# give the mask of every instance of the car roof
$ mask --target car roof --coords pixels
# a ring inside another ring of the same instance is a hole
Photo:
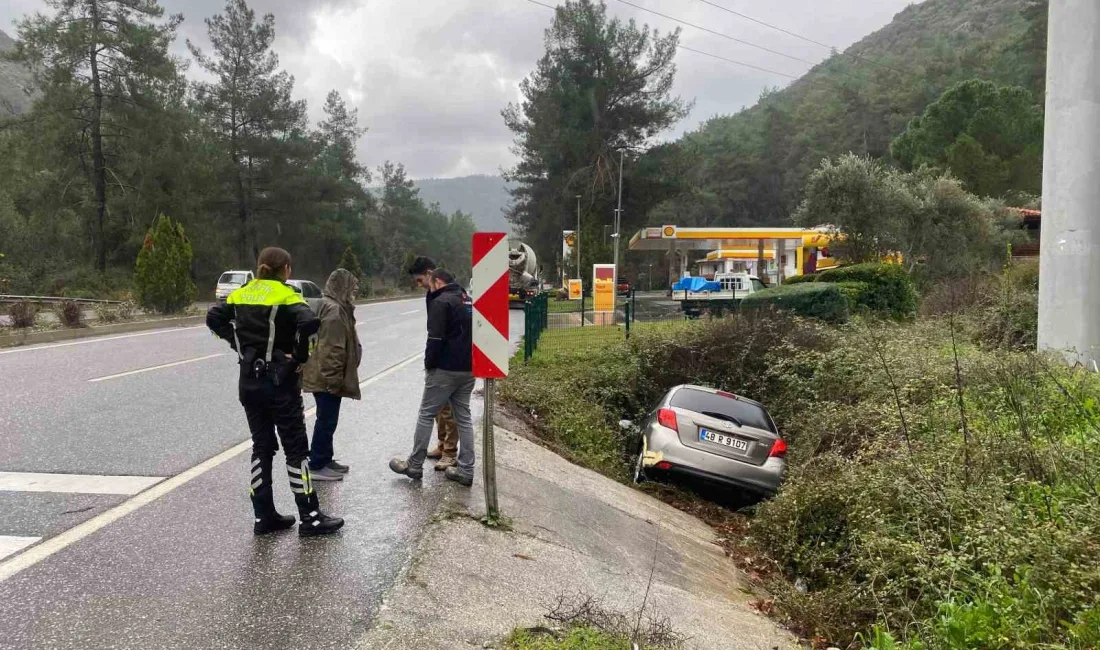
[[[691,384],[682,384],[672,388],[666,393],[666,397],[670,397],[675,392],[681,389],[689,389],[716,394],[720,392],[719,390],[711,387]],[[734,394],[738,400],[744,402],[755,405],[767,411],[766,406],[759,402],[750,398],[728,391],[720,391]]]
[[[234,270],[230,269],[232,270],[227,270],[222,273],[252,273],[252,271],[250,270]]]

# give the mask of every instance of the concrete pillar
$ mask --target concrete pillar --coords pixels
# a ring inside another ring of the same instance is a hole
[[[1100,3],[1095,0],[1057,0],[1050,3],[1048,44],[1042,218],[1040,250],[1039,349],[1062,350],[1071,364],[1078,363],[1096,371],[1100,355]]]
[[[777,285],[782,285],[786,277],[785,259],[784,259],[787,253],[786,239],[777,239],[776,242],[775,253],[777,268]]]

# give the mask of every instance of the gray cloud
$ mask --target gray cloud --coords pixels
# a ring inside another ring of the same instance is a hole
[[[296,77],[296,95],[309,101],[312,119],[319,120],[325,93],[334,88],[359,110],[361,123],[370,129],[359,145],[360,159],[373,166],[387,160],[403,162],[414,177],[493,173],[512,164],[511,139],[499,111],[518,97],[518,84],[542,55],[543,33],[554,15],[551,10],[520,0],[254,0],[250,4],[258,14],[273,13],[276,19],[276,46],[282,66]],[[845,47],[886,23],[912,0],[777,0],[768,4],[743,0],[717,0],[717,3],[831,45]],[[764,88],[785,85],[790,80],[681,50],[677,57],[676,94],[696,102],[692,114],[666,136],[672,138],[717,114],[730,114],[754,103]],[[814,62],[829,55],[825,49],[767,29],[698,2],[666,0],[630,0],[639,5]],[[810,66],[686,27],[680,42],[694,48],[791,75],[801,75]],[[168,12],[186,15],[175,51],[185,56],[184,38],[208,48],[203,18],[223,10],[224,0],[160,0]],[[676,23],[612,0],[608,0],[609,14],[646,23],[665,33],[677,27]],[[8,25],[22,13],[45,7],[41,0],[8,0],[0,10],[0,25]]]

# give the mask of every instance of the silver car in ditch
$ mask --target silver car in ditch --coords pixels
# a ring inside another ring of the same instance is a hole
[[[640,428],[634,476],[636,482],[661,476],[685,476],[721,486],[735,488],[766,497],[776,494],[784,472],[787,447],[767,409],[759,402],[727,392],[696,385],[679,385],[669,390],[654,408]]]

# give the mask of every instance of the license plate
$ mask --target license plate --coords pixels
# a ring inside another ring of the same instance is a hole
[[[748,448],[748,442],[744,440],[736,438],[732,436],[703,429],[700,429],[700,440],[720,444],[732,448],[737,451],[747,452]]]

